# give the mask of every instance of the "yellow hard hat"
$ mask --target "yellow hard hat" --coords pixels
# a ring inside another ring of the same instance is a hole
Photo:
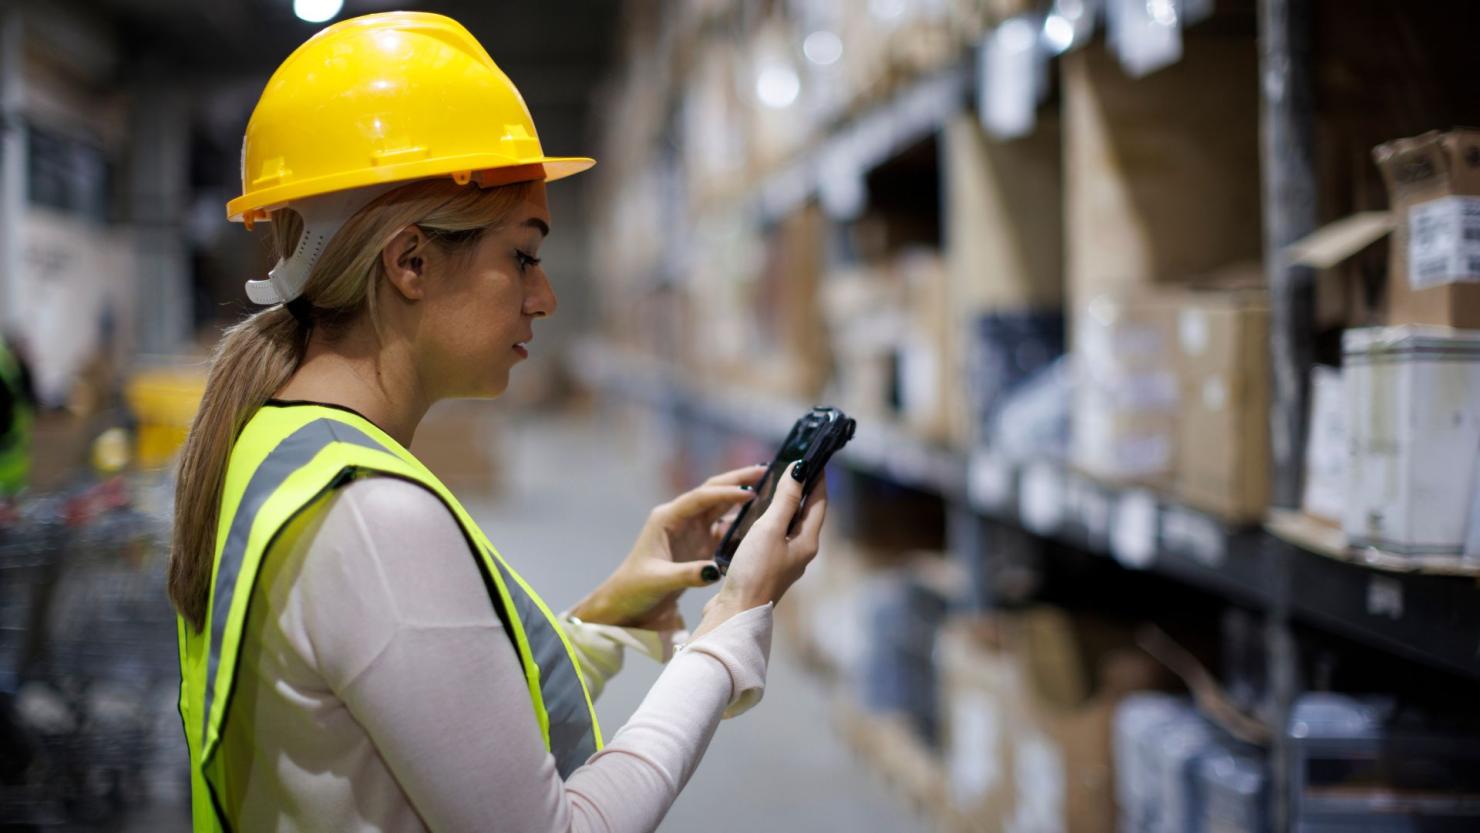
[[[486,186],[539,179],[550,181],[584,171],[596,163],[588,157],[545,157],[530,113],[516,87],[465,27],[445,16],[416,12],[389,12],[350,19],[324,29],[295,50],[271,77],[250,119],[242,147],[242,195],[227,204],[228,219],[250,223],[266,219],[270,211],[295,201],[340,191],[441,176]]]

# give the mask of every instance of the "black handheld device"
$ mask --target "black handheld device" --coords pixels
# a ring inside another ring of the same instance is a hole
[[[780,477],[787,476],[797,460],[803,461],[806,475],[802,490],[804,501],[821,476],[830,457],[854,436],[856,421],[835,408],[815,407],[795,423],[770,464],[762,480],[755,488],[756,496],[742,506],[714,555],[714,560],[721,573],[725,573],[741,541],[756,519],[764,513],[770,504]]]

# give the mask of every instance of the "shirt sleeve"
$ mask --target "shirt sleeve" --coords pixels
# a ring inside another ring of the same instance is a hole
[[[327,509],[301,580],[315,602],[307,625],[316,661],[327,682],[365,730],[416,810],[432,830],[603,831],[613,833],[654,830],[696,767],[722,715],[754,704],[763,690],[771,638],[772,606],[747,610],[687,646],[670,661],[632,718],[583,766],[562,781],[538,727],[519,659],[492,606],[471,552],[455,519],[435,495],[414,484],[385,477],[352,482]]]

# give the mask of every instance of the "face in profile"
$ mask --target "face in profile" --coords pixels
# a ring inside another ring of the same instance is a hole
[[[535,320],[554,314],[558,300],[540,261],[540,251],[551,227],[545,184],[538,182],[502,225],[488,230],[470,250],[446,259],[442,276],[427,283],[424,309],[417,338],[425,346],[422,379],[436,380],[436,398],[491,398],[506,391],[511,370],[534,350]]]

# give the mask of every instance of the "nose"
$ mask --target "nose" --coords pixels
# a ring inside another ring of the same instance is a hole
[[[537,273],[524,302],[524,313],[529,316],[537,318],[547,317],[554,314],[558,306],[558,299],[544,271],[540,269]]]

